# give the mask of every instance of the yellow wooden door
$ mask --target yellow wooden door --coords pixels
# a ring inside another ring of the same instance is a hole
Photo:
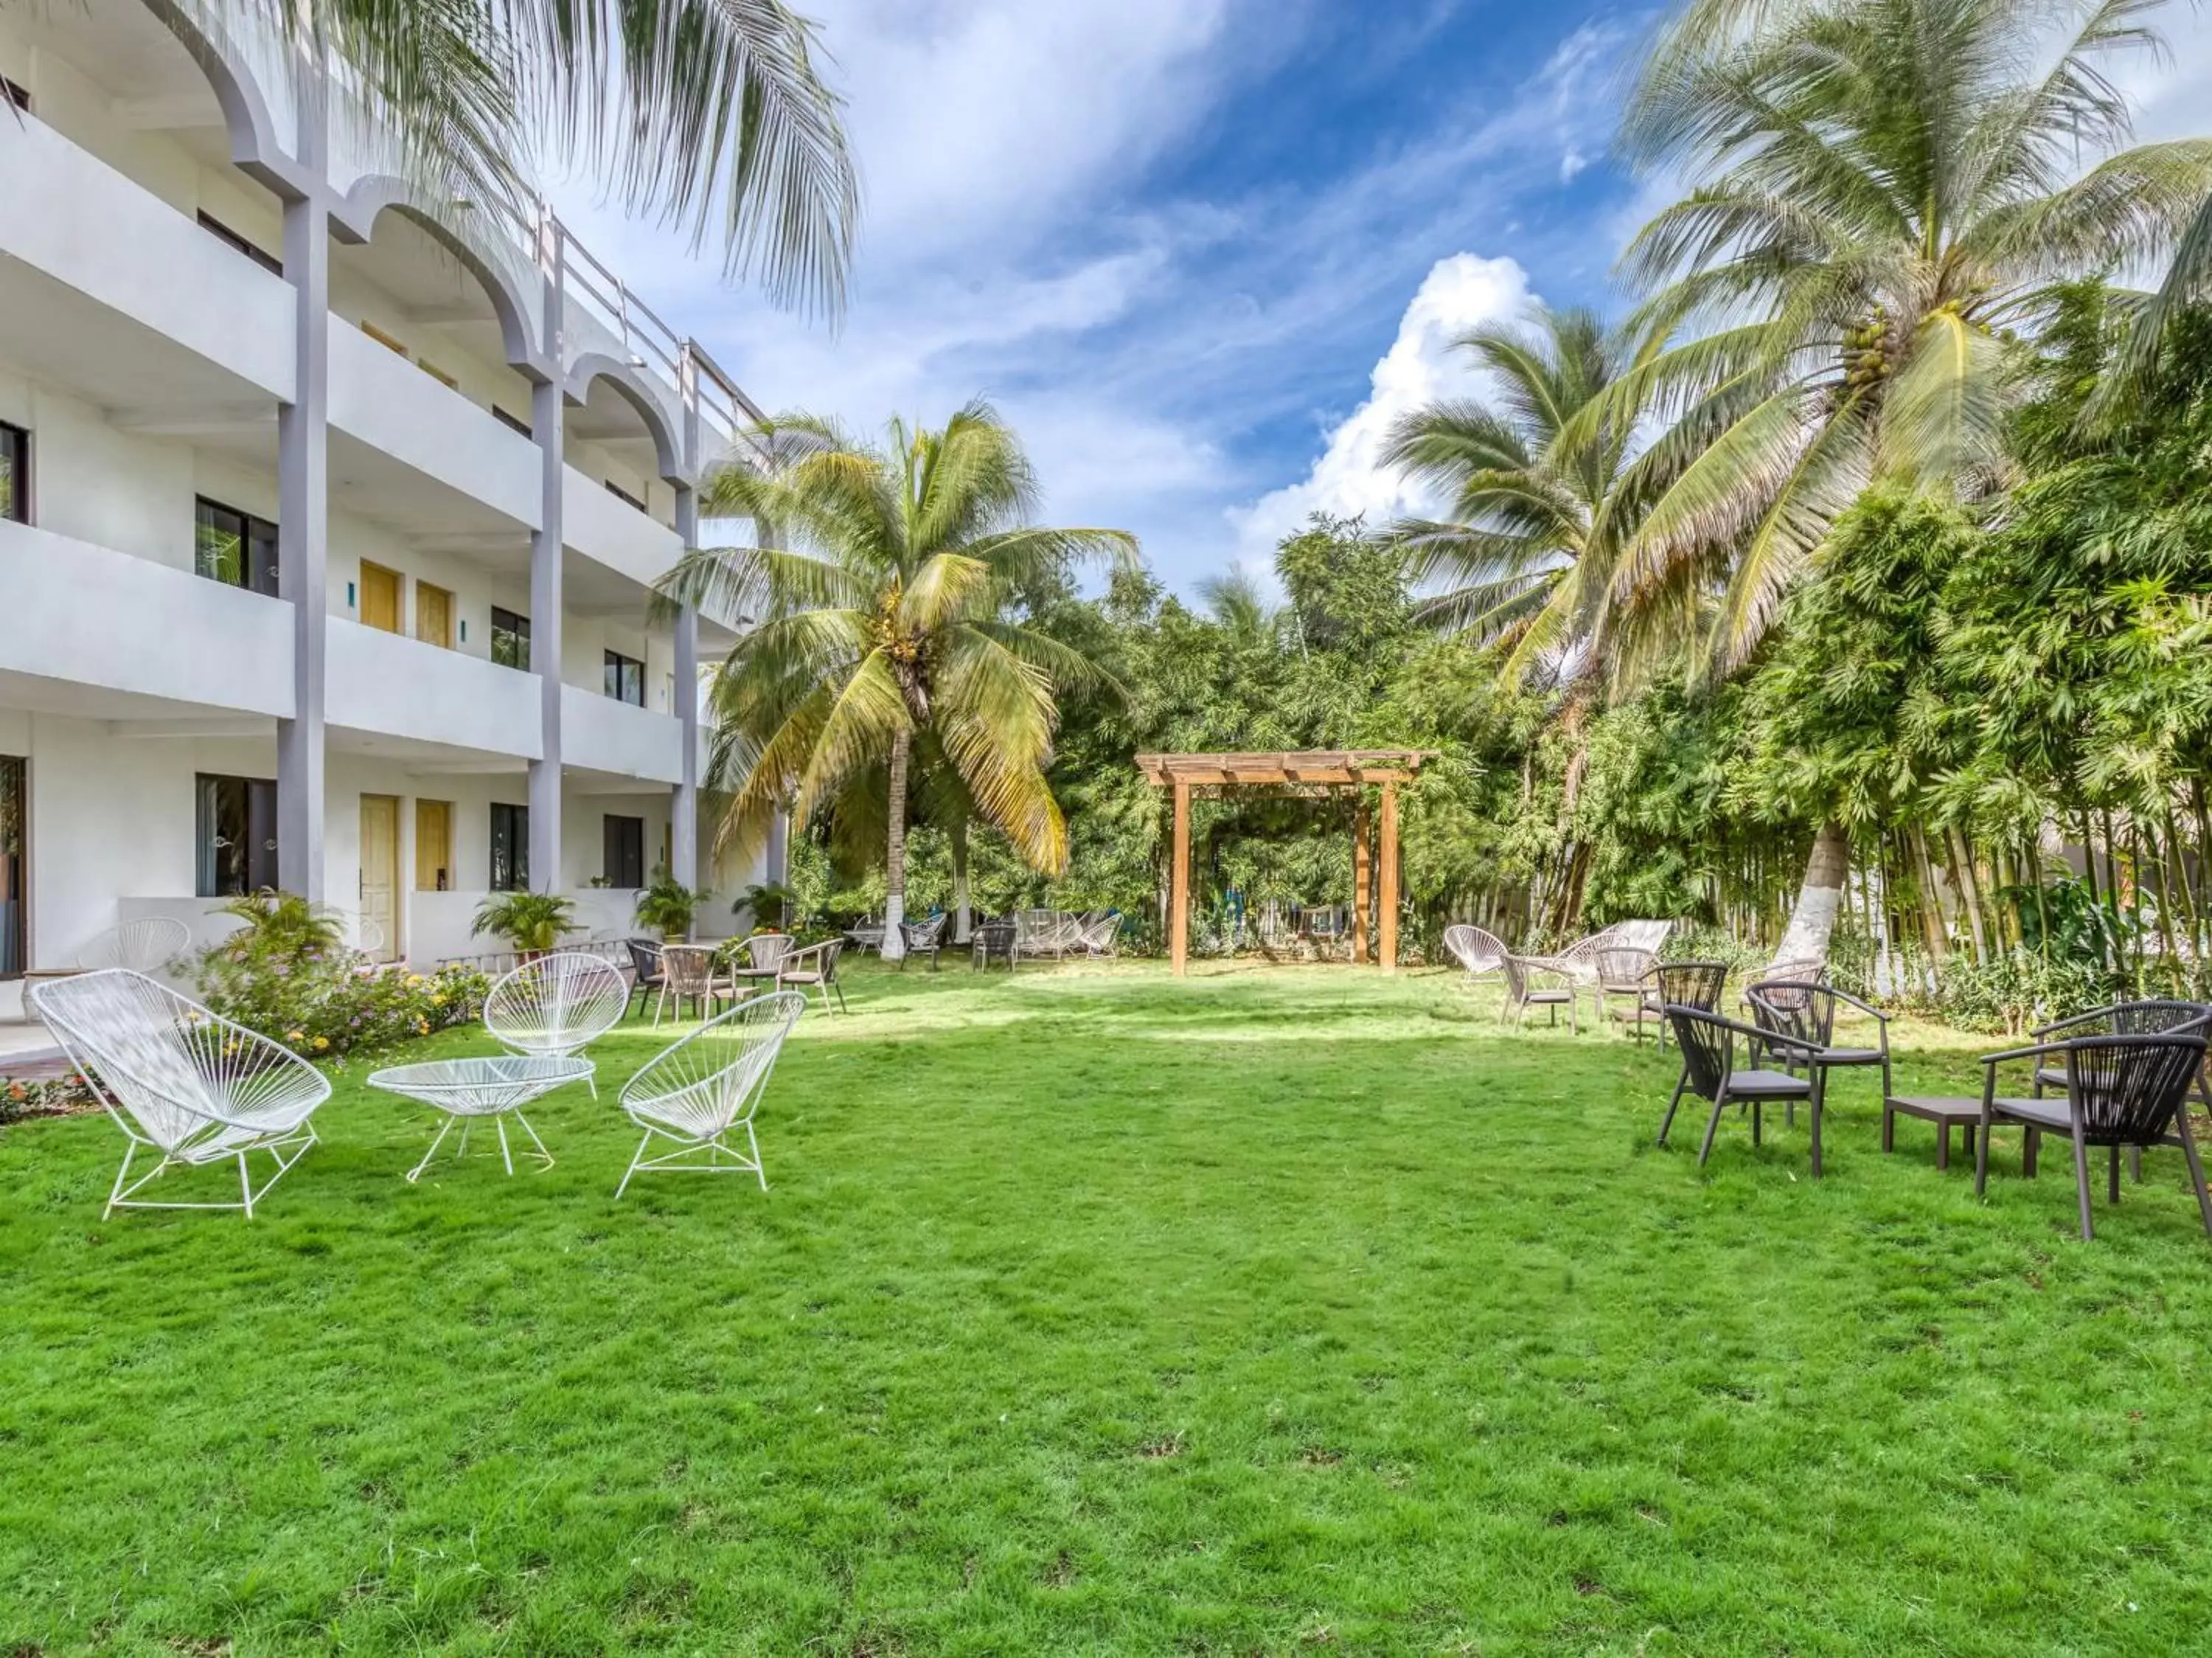
[[[373,959],[389,961],[398,958],[400,943],[398,899],[399,882],[399,802],[395,797],[364,795],[361,798],[361,880],[362,947]]]
[[[418,798],[416,804],[416,887],[418,891],[442,891],[453,888],[452,807],[447,802]]]
[[[453,596],[447,590],[418,580],[416,588],[416,637],[420,640],[444,649],[453,649]]]
[[[360,614],[363,625],[390,632],[402,632],[402,577],[396,572],[364,560],[360,566]]]

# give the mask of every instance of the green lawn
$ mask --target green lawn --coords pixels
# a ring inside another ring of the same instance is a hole
[[[560,1164],[508,1179],[481,1158],[407,1186],[427,1117],[343,1076],[313,1150],[259,1216],[99,1212],[121,1143],[102,1117],[0,1130],[0,1653],[933,1653],[2171,1654],[2212,1644],[2212,1256],[2168,1152],[2083,1246],[2063,1153],[2026,1184],[2009,1136],[1985,1207],[1964,1167],[1939,1176],[1924,1125],[1884,1159],[1869,1076],[1838,1080],[1825,1183],[1808,1179],[1802,1121],[1754,1152],[1734,1120],[1701,1175],[1688,1112],[1668,1153],[1650,1145],[1675,1067],[1618,1036],[1499,1033],[1488,1000],[1442,976],[1257,970],[1179,983],[1139,966],[1003,975],[854,973],[852,1016],[803,1021],[761,1114],[770,1192],[739,1178],[649,1175],[611,1198],[635,1139],[611,1096],[657,1040],[635,1028],[604,1045],[600,1103],[573,1089],[532,1110]],[[1905,1079],[1928,1090],[1978,1075],[1962,1039],[1907,1028]],[[477,1050],[481,1039],[447,1038],[409,1055]]]

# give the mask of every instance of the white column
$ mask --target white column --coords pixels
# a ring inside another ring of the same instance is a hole
[[[324,701],[326,627],[328,294],[330,249],[321,83],[317,75],[304,69],[299,76],[300,163],[312,186],[305,198],[285,204],[283,229],[285,275],[295,289],[295,381],[293,398],[278,412],[278,582],[281,597],[293,607],[294,716],[278,722],[278,884],[287,891],[321,903],[325,892],[325,759]]]
[[[540,893],[557,890],[561,881],[562,778],[562,719],[563,580],[564,395],[558,381],[566,352],[562,333],[562,287],[557,259],[548,290],[546,336],[553,381],[533,387],[532,433],[541,451],[541,522],[532,536],[531,572],[531,669],[540,679],[542,756],[531,763],[528,783],[529,887]]]
[[[684,887],[695,889],[702,883],[698,842],[699,722],[698,622],[696,611],[687,606],[679,612],[674,625],[673,655],[676,710],[681,728],[681,780],[673,787],[672,806],[672,853],[673,878]],[[696,494],[692,486],[678,485],[676,491],[676,527],[688,553],[698,546]]]

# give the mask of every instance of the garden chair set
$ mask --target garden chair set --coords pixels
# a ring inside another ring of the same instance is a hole
[[[131,968],[112,966],[31,986],[30,1003],[125,1136],[127,1147],[102,1216],[122,1208],[238,1209],[250,1220],[271,1188],[318,1140],[312,1118],[331,1094],[330,1079],[297,1053]],[[627,1015],[632,989],[604,957],[561,951],[528,960],[493,986],[485,1001],[484,1028],[505,1052],[387,1067],[369,1075],[368,1085],[435,1106],[446,1117],[425,1155],[404,1178],[417,1181],[457,1125],[464,1155],[471,1125],[490,1119],[507,1173],[514,1171],[505,1119],[513,1117],[545,1167],[554,1158],[520,1108],[562,1085],[583,1081],[596,1099],[595,1065],[584,1051]],[[801,991],[775,989],[742,1003],[683,1037],[631,1076],[619,1095],[622,1111],[646,1133],[615,1195],[640,1171],[663,1169],[751,1172],[767,1189],[752,1119],[784,1039],[805,1005]],[[152,1200],[139,1195],[165,1172],[234,1162],[240,1183],[238,1202]]]
[[[741,1000],[740,985],[779,990],[795,985],[816,993],[825,1011],[848,1011],[838,966],[848,939],[841,937],[800,948],[788,934],[757,934],[732,944],[654,944],[644,940],[628,940],[635,978],[629,995],[638,1000],[641,1013],[645,998],[653,999],[656,1029],[672,1003],[680,1021],[687,1003],[701,1017],[713,1003]]]
[[[1551,956],[1513,953],[1493,934],[1469,923],[1455,923],[1443,930],[1443,951],[1474,981],[1498,972],[1505,983],[1500,1016],[1524,1025],[1529,1007],[1547,1008],[1553,1026],[1561,1006],[1569,1010],[1571,1031],[1579,1033],[1579,998],[1586,991],[1601,1025],[1609,1015],[1633,1026],[1639,1040],[1645,1023],[1659,1024],[1661,1004],[1649,980],[1658,951],[1673,923],[1666,921],[1628,921],[1616,923]],[[1617,1010],[1611,1006],[1616,998],[1626,1004]]]
[[[969,942],[971,971],[983,971],[996,963],[1012,970],[1021,959],[1060,960],[1073,955],[1096,960],[1115,957],[1123,917],[1118,909],[1094,910],[1079,913],[1047,909],[1030,909],[979,920],[971,926]]]
[[[1887,1015],[1856,997],[1813,978],[1764,978],[1746,992],[1756,1022],[1747,1024],[1714,1011],[1725,969],[1711,963],[1669,965],[1663,1006],[1683,1053],[1683,1068],[1657,1137],[1663,1147],[1684,1094],[1694,1093],[1711,1107],[1698,1157],[1703,1165],[1728,1106],[1748,1107],[1754,1145],[1761,1140],[1761,1106],[1780,1101],[1791,1116],[1800,1100],[1809,1106],[1811,1173],[1823,1174],[1823,1124],[1828,1074],[1838,1068],[1879,1068],[1881,1084],[1881,1150],[1894,1150],[1896,1119],[1906,1115],[1936,1125],[1938,1170],[1949,1168],[1953,1128],[1961,1128],[1975,1160],[1976,1193],[1985,1195],[1992,1135],[2000,1127],[2022,1130],[2022,1176],[2035,1176],[2043,1136],[2061,1136],[2073,1150],[2081,1235],[2094,1238],[2091,1150],[2105,1150],[2108,1202],[2121,1201],[2121,1153],[2128,1152],[2139,1181],[2142,1149],[2159,1145],[2181,1149],[2208,1237],[2212,1237],[2212,1201],[2188,1108],[2192,1099],[2212,1106],[2203,1066],[2212,1007],[2175,999],[2120,1003],[2039,1028],[2032,1044],[1984,1056],[1980,1096],[1899,1094],[1893,1086]],[[1838,1043],[1835,1027],[1839,1010],[1848,1008],[1875,1021],[1871,1044]],[[2000,1094],[2001,1067],[2029,1064],[2031,1093]],[[1674,998],[1685,967],[1701,970],[1699,1003]],[[1735,1064],[1739,1038],[1750,1064]]]

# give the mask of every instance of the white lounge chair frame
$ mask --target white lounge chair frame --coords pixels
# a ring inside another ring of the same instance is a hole
[[[1058,960],[1078,944],[1077,918],[1066,912],[1050,909],[1031,909],[1018,911],[1015,916],[1015,955],[1038,958],[1048,955]]]
[[[572,951],[550,953],[523,964],[498,980],[486,995],[483,1021],[489,1033],[511,1052],[526,1057],[556,1058],[574,1058],[622,1020],[629,1006],[629,989],[619,971],[603,957]],[[593,1098],[597,1099],[595,1075],[584,1078]]]
[[[77,966],[88,972],[120,968],[151,976],[185,953],[191,944],[191,930],[184,922],[171,917],[150,916],[131,918],[93,937],[78,953]]]
[[[299,1055],[253,1031],[229,1021],[143,973],[118,967],[32,985],[27,994],[31,1003],[130,1143],[102,1216],[119,1208],[241,1210],[248,1220],[277,1180],[317,1140],[309,1119],[331,1093],[329,1080]],[[173,1167],[201,1167],[235,1159],[242,1196],[238,1203],[143,1201],[134,1195]],[[265,1151],[276,1167],[257,1191],[248,1158]],[[133,1162],[144,1149],[160,1154],[155,1168],[131,1179]]]
[[[1470,980],[1503,971],[1508,952],[1502,941],[1486,930],[1469,923],[1457,923],[1445,928],[1442,940],[1444,949],[1460,965]]]
[[[1075,947],[1087,957],[1094,959],[1111,959],[1116,954],[1116,944],[1123,917],[1116,909],[1087,913],[1075,920]]]
[[[799,991],[778,991],[740,1003],[670,1046],[638,1071],[622,1089],[622,1108],[645,1133],[615,1194],[619,1200],[635,1173],[648,1170],[755,1173],[763,1192],[768,1188],[753,1122],[757,1107],[787,1033],[805,1010],[805,998]],[[672,1149],[648,1157],[656,1138],[668,1141]],[[742,1149],[730,1139],[741,1128],[745,1139]]]

